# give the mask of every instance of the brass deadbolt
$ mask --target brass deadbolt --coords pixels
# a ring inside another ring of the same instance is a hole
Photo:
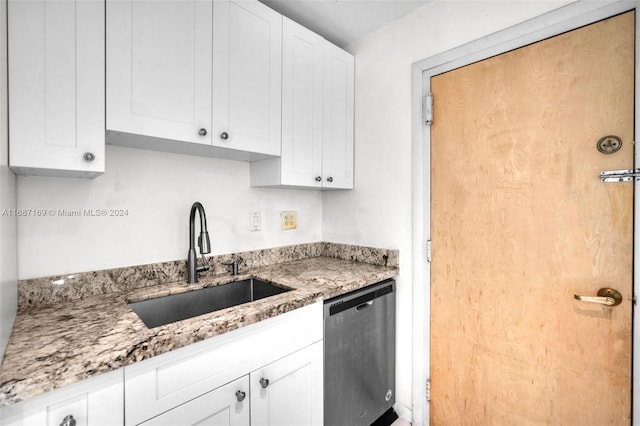
[[[617,152],[622,146],[622,141],[620,137],[612,135],[610,135],[601,138],[597,143],[597,149],[602,153],[607,154],[611,154]]]

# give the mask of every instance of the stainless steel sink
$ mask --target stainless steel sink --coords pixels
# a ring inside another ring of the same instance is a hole
[[[245,303],[250,302],[285,292],[290,290],[256,279],[248,279],[240,281],[186,292],[128,304],[148,328],[152,328]]]

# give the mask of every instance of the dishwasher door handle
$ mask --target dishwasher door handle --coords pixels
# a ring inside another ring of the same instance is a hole
[[[356,309],[356,311],[359,311],[364,309],[372,305],[373,304],[373,300],[371,300],[369,301],[357,306]]]

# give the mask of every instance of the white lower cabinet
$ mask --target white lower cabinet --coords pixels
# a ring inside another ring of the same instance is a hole
[[[253,382],[253,377],[263,371],[271,375],[268,379],[274,384],[272,388],[277,398],[270,397],[270,404],[281,409],[279,416],[283,417],[291,411],[290,400],[281,400],[282,385],[289,383],[289,389],[296,385],[291,378],[301,380],[302,388],[292,392],[297,395],[308,393],[312,383],[316,402],[322,404],[322,352],[323,324],[322,301],[229,332],[125,367],[125,424],[129,426],[138,425],[165,415],[173,416],[173,411],[185,406],[200,406],[198,399],[246,377],[252,380],[247,390],[231,388],[230,399],[239,390],[246,393],[243,407],[254,404],[253,392],[263,395]],[[293,424],[297,426],[321,424],[321,422],[261,423],[263,415],[254,412],[251,407],[251,424]],[[294,374],[285,380],[287,367],[299,366],[289,372]],[[313,383],[302,375],[313,373]],[[208,414],[194,407],[193,410],[203,415]],[[211,415],[218,412],[212,409],[207,412]],[[215,425],[228,423],[211,421]],[[191,424],[180,421],[172,424]],[[315,351],[307,349],[314,346]]]
[[[58,389],[22,402],[3,408],[0,412],[0,424],[7,426],[65,426],[73,424],[77,426],[110,426],[123,424],[124,419],[123,368],[81,382]]]
[[[232,382],[220,387],[197,398],[143,423],[144,426],[173,426],[177,425],[186,426],[204,425],[213,426],[250,426],[250,414],[248,394],[249,390],[249,377],[245,376]]]
[[[237,379],[142,423],[143,426],[193,426],[197,425],[224,426],[321,426],[323,422],[323,385],[323,343],[319,341]]]
[[[319,341],[303,349],[252,372],[250,376],[251,384],[251,426],[300,426],[323,425],[323,342]]]

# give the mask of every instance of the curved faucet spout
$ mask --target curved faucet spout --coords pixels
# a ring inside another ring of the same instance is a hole
[[[191,208],[189,220],[189,249],[187,261],[188,283],[190,284],[198,282],[198,273],[209,270],[209,266],[206,262],[204,255],[211,252],[211,246],[206,223],[206,217],[204,208],[200,202],[194,202]],[[200,234],[198,238],[198,242],[199,252],[202,256],[203,265],[198,267],[195,249],[195,216],[197,210],[200,218]]]

